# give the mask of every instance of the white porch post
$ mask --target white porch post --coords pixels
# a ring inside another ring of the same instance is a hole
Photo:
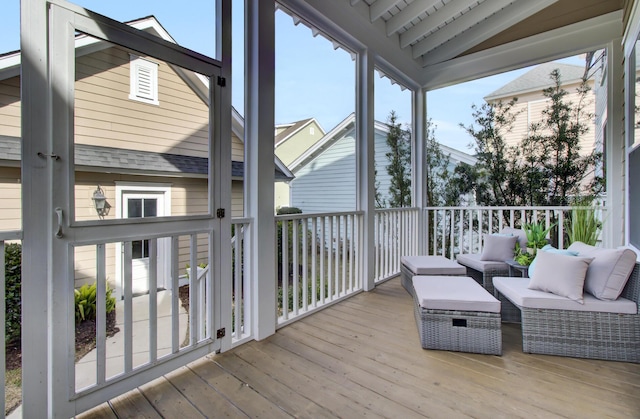
[[[276,285],[274,201],[274,114],[275,60],[274,56],[275,42],[275,0],[245,0],[245,62],[246,68],[245,107],[245,213],[253,219],[251,243],[251,263],[250,273],[252,285],[254,338],[258,340],[263,339],[275,333],[276,323]]]
[[[624,78],[629,77],[635,77],[635,70],[630,74],[625,71],[624,56],[620,38],[609,43],[607,50],[607,101],[606,152],[606,185],[607,193],[606,204],[607,208],[606,221],[607,230],[604,236],[604,244],[608,247],[624,245],[625,241],[624,233],[625,201],[625,170],[626,148],[623,125],[624,117],[624,96],[620,93],[624,91]],[[633,126],[626,128],[633,130]]]
[[[375,288],[374,268],[375,254],[374,233],[375,199],[375,186],[374,133],[375,128],[374,113],[374,60],[373,55],[368,49],[357,54],[356,65],[356,165],[357,176],[356,183],[357,209],[364,212],[362,229],[362,269],[363,287],[366,292]]]
[[[213,283],[221,289],[215,289],[213,293],[218,293],[221,297],[219,301],[226,302],[231,301],[232,297],[231,240],[231,220],[232,216],[231,203],[231,110],[232,106],[231,102],[232,46],[231,36],[232,30],[232,0],[216,0],[216,26],[217,30],[216,39],[216,56],[222,63],[222,77],[226,80],[225,87],[221,88],[219,105],[222,112],[210,108],[214,128],[220,131],[210,134],[216,141],[212,148],[210,158],[213,163],[213,170],[216,170],[214,183],[210,182],[209,195],[213,201],[212,214],[217,207],[226,209],[226,214],[221,223],[220,231],[214,238],[214,245],[209,247],[210,259],[218,269],[216,273],[221,280]],[[231,325],[232,321],[231,306],[227,304],[220,304],[220,315],[216,316],[215,331],[224,325]],[[231,330],[228,330],[221,343],[221,350],[224,351],[231,348]],[[214,119],[219,114],[220,119]],[[213,301],[212,295],[209,301]]]
[[[425,243],[427,239],[426,235],[424,215],[422,209],[427,205],[426,201],[425,146],[425,130],[427,118],[426,111],[426,91],[423,89],[414,89],[412,92],[412,130],[413,136],[412,151],[412,206],[420,208],[418,231],[419,233],[418,248],[419,254],[425,254],[426,248]]]
[[[21,0],[21,78],[22,160],[21,172],[22,182],[22,221],[24,228],[22,255],[22,386],[23,418],[43,418],[52,416],[50,409],[52,403],[50,391],[52,362],[49,306],[52,284],[51,240],[53,240],[53,217],[51,213],[52,159],[38,157],[39,152],[46,154],[51,152],[52,142],[48,74],[47,33],[47,6],[45,0]]]

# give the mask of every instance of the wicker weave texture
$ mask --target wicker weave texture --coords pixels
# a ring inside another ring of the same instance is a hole
[[[515,305],[498,291],[499,290],[494,290],[494,296],[500,301],[501,305],[501,311],[502,321],[508,323],[521,323],[521,312],[520,308]]]
[[[522,324],[523,352],[583,358],[589,358],[640,363],[640,306],[639,312],[635,314],[627,314],[548,309],[534,309],[522,308]],[[640,299],[640,265],[636,264],[631,276],[622,294],[623,297],[638,303]]]
[[[461,264],[466,267],[467,272],[467,276],[472,278],[486,289],[490,294],[494,294],[493,278],[500,276],[509,276],[509,271],[508,267],[504,268],[488,268],[483,271],[479,271],[470,267],[466,266],[459,262]]]
[[[501,320],[499,313],[434,310],[424,309],[414,300],[414,312],[422,347],[426,349],[432,349],[498,355],[502,355],[502,343]],[[453,324],[465,324],[463,326]]]

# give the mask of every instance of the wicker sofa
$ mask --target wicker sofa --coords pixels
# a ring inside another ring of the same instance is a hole
[[[516,321],[522,323],[523,352],[574,357],[622,361],[640,363],[640,263],[636,262],[631,274],[619,298],[612,301],[601,301],[585,291],[583,304],[545,292],[527,289],[527,279],[521,278],[494,277],[495,295],[501,302],[502,322]]]

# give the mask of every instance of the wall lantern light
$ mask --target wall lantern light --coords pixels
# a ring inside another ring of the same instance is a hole
[[[92,198],[96,210],[98,214],[101,219],[108,215],[110,207],[111,207],[107,201],[106,197],[99,184],[94,192]]]

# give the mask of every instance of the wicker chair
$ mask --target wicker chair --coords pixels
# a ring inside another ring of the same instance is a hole
[[[636,264],[621,296],[636,303],[638,310],[635,314],[628,314],[550,309],[534,309],[516,306],[496,290],[497,296],[502,304],[502,315],[503,321],[517,320],[517,310],[521,315],[523,346],[523,352],[541,354],[631,362],[640,363],[640,262]]]
[[[457,257],[457,262],[466,268],[466,275],[472,278],[486,289],[490,294],[494,294],[493,278],[500,276],[500,277],[509,276],[509,267],[505,262],[485,261],[480,261],[480,254],[459,254]]]

